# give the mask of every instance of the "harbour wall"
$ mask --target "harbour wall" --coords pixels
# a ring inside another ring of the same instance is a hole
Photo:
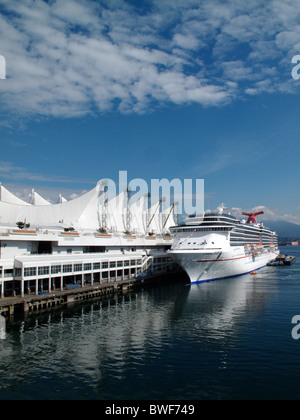
[[[118,294],[122,294],[157,284],[165,284],[174,282],[183,282],[188,283],[189,281],[186,275],[180,268],[172,272],[160,274],[153,274],[150,276],[142,278],[138,278],[112,283],[108,283],[92,286],[85,286],[61,291],[57,291],[41,295],[30,295],[23,297],[16,297],[0,299],[0,315],[7,317],[13,317],[18,314],[37,313],[41,311],[53,309],[61,306],[92,299],[97,299],[104,300],[109,299]]]

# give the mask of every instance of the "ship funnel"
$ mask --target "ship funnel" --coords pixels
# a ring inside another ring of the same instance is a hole
[[[241,214],[248,216],[247,224],[257,224],[256,216],[263,214],[265,213],[263,211],[259,211],[261,212],[251,213],[244,212]]]

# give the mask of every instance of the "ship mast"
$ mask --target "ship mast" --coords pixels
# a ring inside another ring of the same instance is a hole
[[[161,198],[158,203],[157,207],[150,220],[147,226],[147,230],[149,228],[156,214],[157,210],[159,210],[161,204],[163,200],[162,198]]]
[[[106,180],[102,180],[100,184],[99,198],[98,213],[99,224],[100,224],[102,231],[107,230],[108,209],[108,191],[107,187],[108,183]],[[99,211],[100,207],[101,206],[101,212]],[[101,198],[101,205],[100,203],[100,196]]]
[[[131,233],[131,223],[132,217],[129,204],[130,196],[131,189],[128,186],[126,189],[126,196],[127,194],[126,203],[126,232]]]
[[[173,203],[170,210],[168,215],[166,217],[165,215],[165,220],[163,224],[163,228],[162,230],[164,231],[166,225],[175,207],[175,203]]]

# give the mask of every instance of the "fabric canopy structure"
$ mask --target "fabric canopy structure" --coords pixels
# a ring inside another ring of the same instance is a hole
[[[16,205],[20,205],[29,206],[30,204],[20,199],[9,191],[0,183],[0,201],[3,202],[12,204]]]
[[[0,224],[14,226],[20,221],[25,221],[33,227],[50,228],[48,227],[59,228],[72,227],[78,230],[97,230],[101,228],[114,233],[123,233],[129,230],[132,233],[144,235],[151,231],[157,234],[163,234],[168,232],[169,227],[175,225],[174,216],[174,205],[162,212],[158,203],[148,210],[146,203],[146,198],[142,197],[138,200],[132,203],[128,199],[127,191],[123,191],[118,195],[105,201],[101,199],[102,190],[99,182],[95,188],[79,197],[72,200],[67,201],[60,196],[59,204],[52,204],[46,200],[33,190],[31,196],[30,203],[25,202],[7,190],[4,186],[0,185]]]
[[[30,203],[34,205],[51,205],[51,203],[50,202],[46,200],[34,190],[33,189],[31,195],[30,199]]]

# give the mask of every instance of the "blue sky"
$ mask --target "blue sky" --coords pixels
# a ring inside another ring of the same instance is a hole
[[[70,199],[94,187],[98,180],[104,178],[118,179],[119,170],[127,170],[129,179],[142,178],[149,182],[153,178],[205,178],[206,208],[216,208],[222,201],[230,208],[254,209],[263,207],[268,218],[278,218],[300,223],[299,183],[300,81],[292,78],[292,57],[300,53],[300,3],[289,0],[220,1],[182,0],[0,0],[0,55],[5,56],[7,78],[0,81],[0,182],[23,198],[27,198],[32,188],[55,203],[59,193]]]

